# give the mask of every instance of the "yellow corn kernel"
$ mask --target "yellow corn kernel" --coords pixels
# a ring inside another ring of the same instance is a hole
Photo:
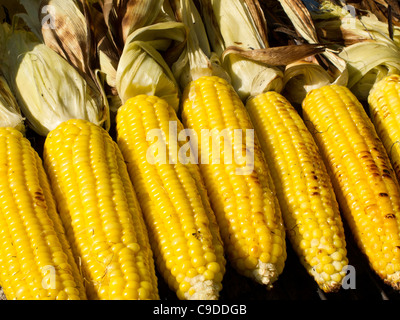
[[[83,279],[74,260],[70,247],[65,236],[65,232],[57,212],[52,192],[40,158],[27,139],[18,130],[11,128],[0,128],[0,272],[0,283],[8,300],[26,300],[63,299],[73,300],[86,298]]]
[[[394,170],[395,170],[397,178],[400,179],[400,120],[398,116],[400,108],[400,75],[390,75],[375,84],[370,92],[368,99],[370,114],[378,135],[383,143],[391,161]]]
[[[69,120],[61,124],[47,135],[44,147],[44,160],[64,226],[74,254],[81,267],[86,283],[88,299],[159,299],[153,258],[146,229],[140,208],[121,153],[116,144],[105,130],[85,120]]]
[[[171,289],[176,290],[180,299],[217,299],[222,286],[221,282],[225,271],[225,261],[222,242],[217,224],[197,165],[194,158],[188,163],[178,156],[187,141],[177,138],[184,129],[175,112],[164,100],[154,96],[140,95],[129,100],[119,109],[117,117],[117,141],[128,165],[128,169],[138,195],[148,228],[153,250],[157,259],[157,264],[164,278],[169,282]],[[157,134],[159,141],[155,143],[159,155],[166,156],[157,160],[150,159],[149,152],[154,144],[150,136],[152,132]]]
[[[216,215],[228,257],[232,265],[241,273],[270,287],[283,270],[286,257],[285,231],[278,202],[269,170],[249,117],[242,102],[232,87],[222,78],[205,76],[191,82],[184,92],[182,100],[182,120],[185,127],[194,131],[198,139],[198,160],[203,178],[205,182],[212,206]],[[195,140],[192,144],[197,147]]]
[[[315,139],[324,159],[332,180],[339,204],[357,242],[362,251],[368,258],[371,266],[384,281],[396,288],[400,289],[400,270],[392,268],[399,265],[400,259],[400,253],[396,250],[400,239],[400,192],[399,185],[384,146],[379,138],[371,121],[360,102],[356,98],[346,87],[331,85],[314,90],[308,94],[303,104],[303,112],[305,121]]]
[[[288,237],[305,268],[314,278],[322,290],[326,292],[332,292],[340,289],[342,280],[346,273],[342,270],[348,263],[346,255],[344,232],[338,206],[331,181],[314,140],[300,116],[290,103],[279,93],[271,91],[252,98],[246,105],[254,125],[271,172],[276,188]],[[342,267],[334,273],[333,257],[338,255],[340,249],[344,249],[340,261]],[[339,247],[334,246],[335,236],[343,241]],[[325,279],[321,273],[317,272],[321,268],[330,276]],[[314,243],[318,248],[318,255],[310,250]]]

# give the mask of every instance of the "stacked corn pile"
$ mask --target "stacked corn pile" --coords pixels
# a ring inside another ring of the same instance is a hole
[[[0,170],[5,178],[0,180],[0,284],[7,299],[163,299],[166,292],[179,299],[230,299],[223,286],[233,287],[230,276],[271,291],[285,275],[288,262],[301,268],[321,293],[340,293],[353,257],[348,244],[353,242],[381,282],[395,290],[400,290],[400,130],[400,40],[399,9],[393,1],[367,1],[368,6],[349,2],[346,7],[334,1],[207,0],[95,1],[66,0],[22,1],[6,8],[0,30]]]

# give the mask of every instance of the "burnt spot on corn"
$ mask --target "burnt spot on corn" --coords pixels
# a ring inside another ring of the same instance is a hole
[[[42,201],[44,201],[44,199],[45,201],[44,196],[42,191],[36,191],[34,194],[34,196],[35,200]]]
[[[387,197],[390,196],[386,193],[379,193],[379,196],[382,197]]]
[[[36,191],[34,194],[34,204],[39,207],[47,208],[46,201],[46,200],[42,191]]]
[[[396,218],[395,214],[391,213],[387,214],[385,216],[386,219],[395,219]]]

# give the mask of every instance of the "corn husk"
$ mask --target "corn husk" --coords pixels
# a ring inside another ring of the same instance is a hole
[[[348,86],[352,92],[356,95],[359,100],[367,100],[369,92],[374,84],[382,79],[387,75],[400,73],[400,51],[399,47],[386,41],[364,41],[344,48],[340,55],[348,64],[349,76],[349,81]]]
[[[173,73],[179,84],[181,89],[184,90],[190,82],[194,81],[199,78],[205,76],[217,76],[231,82],[229,75],[221,65],[220,61],[216,53],[212,52],[208,40],[206,30],[200,15],[193,1],[189,0],[177,0],[171,2],[174,8],[175,15],[176,19],[188,27],[188,34],[184,49],[178,59],[173,63],[172,68]]]
[[[85,119],[99,125],[107,124],[108,119],[108,110],[104,103],[102,94],[96,88],[90,87],[80,73],[63,58],[36,38],[33,33],[23,30],[12,30],[6,24],[2,24],[0,29],[6,30],[6,36],[2,44],[8,53],[1,56],[0,67],[12,90],[16,97],[22,112],[31,128],[39,134],[44,136],[62,122],[72,118]]]
[[[153,24],[161,12],[162,8],[163,0],[148,0],[144,1],[130,0],[99,0],[98,2],[102,9],[105,22],[113,34],[117,44],[124,44],[131,33],[140,28]]]
[[[287,66],[284,75],[284,88],[283,93],[288,100],[295,104],[301,104],[308,92],[317,88],[334,83],[335,81],[334,77],[329,74],[323,67],[316,62],[311,62],[302,60],[304,61],[298,61]]]
[[[22,132],[25,132],[25,127],[24,120],[17,102],[5,78],[0,74],[0,127],[12,127],[17,129]]]
[[[266,21],[260,5],[258,1],[242,0],[236,0],[222,3],[221,0],[199,0],[202,5],[204,19],[212,48],[220,59],[222,64],[232,79],[232,84],[243,101],[264,92],[272,90],[279,92],[284,88],[284,68],[288,65],[324,51],[325,47],[317,43],[310,44],[288,45],[276,47],[270,47],[268,42]]]
[[[340,6],[336,5],[330,1],[323,1],[317,10],[311,12],[313,20],[319,33],[321,40],[329,42],[340,42],[345,46],[351,45],[359,42],[373,40],[394,43],[400,47],[400,27],[393,25],[391,32],[387,22],[380,21],[376,15],[372,12],[362,11],[363,15],[357,14],[356,8],[349,6]]]
[[[179,107],[179,87],[170,68],[161,54],[169,48],[173,42],[184,42],[186,39],[187,31],[185,26],[179,22],[170,21],[157,23],[137,29],[128,37],[121,56],[119,62],[116,75],[116,89],[123,104],[130,98],[140,94],[153,95],[157,96],[165,100],[177,111]]]
[[[283,88],[283,70],[277,67],[272,67],[262,62],[247,58],[233,50],[233,48],[245,51],[264,49],[268,48],[267,33],[266,22],[261,9],[257,2],[252,1],[236,0],[226,1],[222,4],[221,0],[200,0],[203,16],[212,50],[216,53],[220,60],[222,65],[231,77],[232,84],[242,100],[246,100],[250,96],[270,90],[281,91]],[[261,55],[260,51],[257,55]]]
[[[293,102],[300,103],[304,99],[305,95],[309,90],[329,84],[347,85],[349,77],[346,62],[332,49],[326,47],[326,50],[318,55],[323,59],[325,65],[320,64],[316,59],[311,63],[295,63],[286,67],[284,81],[286,91],[292,94]],[[310,44],[315,44],[320,43],[316,29],[310,13],[306,6],[299,0],[280,0],[283,9],[291,21],[298,34]]]
[[[355,7],[350,6],[342,7],[329,1],[323,1],[318,9],[311,13],[316,26],[320,32],[323,41],[334,41],[340,44],[341,51],[339,57],[346,62],[349,75],[348,86],[358,99],[362,100],[366,100],[370,90],[375,83],[387,75],[400,72],[400,27],[393,25],[390,33],[389,23],[380,21],[374,13],[364,10],[359,14]]]
[[[99,58],[100,68],[107,76],[107,82],[111,88],[115,88],[116,84],[116,75],[119,59],[130,34],[139,29],[161,21],[161,17],[165,14],[163,5],[163,0],[151,0],[147,1],[125,0],[120,1],[102,0],[91,1],[88,8],[95,29],[92,25],[92,32],[96,41]]]
[[[95,50],[93,44],[88,18],[84,15],[85,7],[80,5],[78,1],[74,0],[42,0],[39,9],[39,19],[44,22],[41,27],[41,31],[44,43],[65,59],[85,76],[87,81],[93,81],[94,77],[93,72],[95,63]],[[52,10],[46,10],[47,7]]]
[[[89,5],[90,16],[98,27],[92,30],[96,43],[100,72],[105,75],[108,91],[108,98],[111,114],[115,115],[119,107],[128,99],[139,94],[158,95],[168,101],[174,108],[178,109],[179,88],[166,61],[169,56],[186,38],[186,31],[184,25],[177,23],[171,18],[167,2],[157,0],[145,1],[113,1],[99,0]]]

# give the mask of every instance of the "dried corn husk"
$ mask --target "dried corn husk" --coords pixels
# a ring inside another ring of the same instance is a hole
[[[348,86],[359,100],[366,100],[370,90],[375,82],[390,74],[400,72],[400,28],[396,26],[392,26],[392,33],[391,35],[388,23],[381,22],[373,13],[363,10],[362,15],[357,12],[356,8],[348,5],[343,7],[335,4],[330,1],[323,1],[318,10],[312,11],[312,17],[315,22],[316,26],[322,35],[324,41],[336,41],[342,44],[341,51],[339,57],[346,62],[349,75]]]
[[[325,41],[337,41],[342,42],[346,46],[359,42],[373,40],[393,42],[400,47],[400,26],[392,26],[392,36],[387,22],[383,22],[378,19],[376,15],[371,12],[363,11],[363,15],[358,15],[356,9],[349,5],[343,7],[336,5],[330,1],[323,1],[319,9],[311,12],[315,24],[321,39]]]
[[[110,28],[107,26],[101,6],[100,7],[101,1],[94,0],[88,2],[86,15],[89,16],[88,20],[90,20],[90,29],[92,36],[93,45],[96,52],[97,62],[96,66],[104,79],[104,89],[106,93],[110,108],[110,110],[117,110],[122,103],[115,88],[116,86],[116,74],[119,60],[122,50],[117,46]],[[115,118],[112,115],[112,120]]]
[[[149,0],[145,1],[129,0],[99,0],[98,2],[102,8],[104,19],[106,24],[114,35],[118,44],[122,44],[126,42],[131,33],[140,28],[153,24],[160,13],[162,8],[163,0]]]
[[[25,132],[25,128],[24,119],[21,114],[18,104],[5,78],[0,74],[0,127],[12,127],[17,129],[21,131],[21,132]]]
[[[263,92],[272,90],[280,92],[284,87],[284,67],[305,58],[325,51],[325,47],[317,43],[271,47],[268,42],[266,21],[258,1],[242,0],[229,1],[222,4],[221,0],[200,0],[203,10],[204,19],[212,47],[221,59],[222,65],[228,72],[232,79],[232,83],[236,90],[244,101],[250,97],[255,96]]]
[[[78,1],[74,0],[42,0],[39,9],[40,20],[48,22],[42,24],[41,30],[45,44],[67,60],[72,65],[83,73],[81,74],[94,81],[93,70],[95,58],[95,52],[90,31],[89,22],[84,14],[85,6],[81,7]],[[51,7],[50,12],[46,13],[45,7]]]
[[[36,38],[33,33],[22,30],[12,30],[4,23],[0,29],[6,30],[7,35],[2,44],[5,48],[7,54],[1,56],[0,67],[18,101],[20,108],[28,123],[37,133],[44,136],[62,122],[72,118],[85,119],[99,125],[107,124],[108,120],[108,110],[104,102],[104,98],[97,88],[90,87],[80,73],[63,58]]]
[[[172,0],[171,3],[174,9],[176,19],[188,27],[188,34],[185,48],[177,60],[173,63],[172,68],[173,73],[179,84],[182,91],[191,82],[203,76],[218,76],[230,82],[231,80],[228,74],[221,65],[218,57],[211,49],[207,37],[207,33],[199,12],[194,4],[192,0]]]
[[[257,1],[235,0],[228,1],[214,0],[200,0],[204,22],[208,33],[208,37],[212,48],[220,59],[222,65],[227,71],[231,78],[233,86],[240,96],[242,100],[246,100],[249,96],[254,95],[270,90],[281,91],[283,87],[283,73],[281,69],[277,67],[272,67],[264,63],[243,56],[237,52],[264,49],[268,48],[267,33],[267,29],[265,19],[262,11]],[[267,54],[268,51],[261,52],[256,50],[256,55]]]
[[[301,103],[304,98],[306,93],[313,89],[329,84],[347,85],[349,77],[349,73],[345,60],[339,56],[336,52],[328,48],[325,51],[316,55],[322,57],[323,65],[317,59],[313,59],[312,63],[305,61],[300,61],[287,65],[284,75],[284,80],[285,92],[289,95],[289,99],[294,103]],[[319,40],[316,29],[309,11],[302,1],[298,0],[279,0],[283,8],[296,30],[298,34],[310,44],[319,44]]]
[[[186,28],[182,23],[170,21],[166,22],[156,23],[136,30],[128,37],[121,56],[119,62],[116,75],[116,88],[123,104],[130,98],[140,94],[155,95],[166,100],[177,111],[179,107],[179,87],[170,68],[160,53],[167,50],[173,42],[183,42],[186,40],[187,32]]]
[[[143,1],[117,1],[100,0],[89,5],[90,16],[98,27],[92,30],[96,43],[100,69],[105,78],[108,87],[110,110],[111,114],[115,114],[120,106],[128,99],[139,94],[147,94],[158,95],[168,101],[174,108],[178,108],[179,89],[168,64],[166,60],[186,38],[186,31],[184,25],[177,23],[171,19],[169,9],[164,2],[159,0]]]

